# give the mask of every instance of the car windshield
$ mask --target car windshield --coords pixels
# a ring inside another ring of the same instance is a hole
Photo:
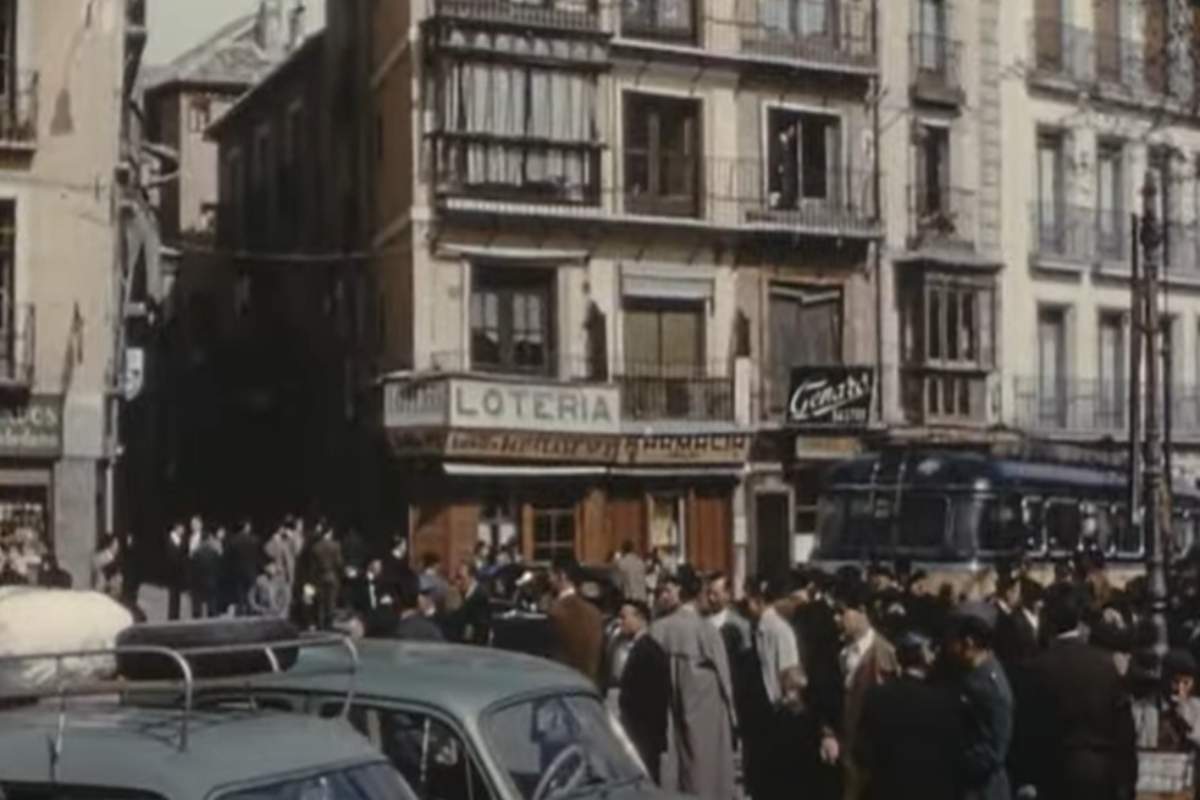
[[[638,780],[645,774],[618,733],[602,705],[596,699],[583,695],[559,695],[534,699],[505,707],[491,714],[486,723],[495,754],[525,800],[550,800],[567,797],[593,788]]]
[[[378,763],[322,773],[239,790],[222,795],[220,800],[416,800],[415,796],[398,772],[388,764]]]

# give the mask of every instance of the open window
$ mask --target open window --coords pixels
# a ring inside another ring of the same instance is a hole
[[[843,194],[841,170],[841,122],[839,116],[773,107],[767,111],[768,139],[768,189],[771,209],[795,210],[805,203],[831,204],[840,200]]]

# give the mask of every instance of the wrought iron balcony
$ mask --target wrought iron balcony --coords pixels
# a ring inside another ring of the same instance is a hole
[[[699,27],[695,0],[621,0],[620,32],[623,37],[659,40],[688,45],[699,45]]]
[[[917,183],[909,186],[909,215],[910,219],[909,248],[916,249],[932,246],[946,246],[973,247],[975,243],[975,193],[971,190],[936,184]]]
[[[1175,88],[1172,83],[1177,77],[1170,74],[1167,48],[1152,48],[1144,41],[1116,35],[1100,34],[1053,19],[1036,19],[1030,22],[1031,60],[1030,82],[1050,87],[1075,88],[1086,86],[1101,94],[1129,100],[1148,99],[1160,96]],[[1190,89],[1182,89],[1180,96],[1190,95]]]
[[[654,364],[648,363],[625,363],[615,379],[621,389],[623,419],[636,422],[671,421],[714,422],[733,422],[735,409],[733,377],[718,377],[719,366]]]
[[[1036,202],[1031,205],[1031,253],[1037,260],[1081,263],[1091,261],[1094,256],[1098,230],[1100,221],[1094,209],[1062,204]]]
[[[961,43],[936,34],[912,34],[910,38],[910,61],[911,79],[910,90],[914,99],[936,104],[958,106],[964,101],[964,91],[961,73]]]
[[[31,148],[36,144],[39,106],[39,75],[37,71],[22,70],[14,73],[0,73],[0,148],[9,147]]]
[[[432,15],[435,19],[449,19],[497,25],[565,31],[599,31],[601,27],[597,0],[435,0]]]
[[[1129,214],[1120,208],[1115,209],[1100,209],[1096,212],[1095,257],[1102,262],[1127,262],[1130,257],[1130,231]]]
[[[433,182],[440,210],[449,213],[495,213],[529,217],[583,219],[612,222],[704,226],[748,232],[873,237],[880,231],[880,217],[874,204],[873,172],[835,167],[806,171],[788,163],[765,162],[761,159],[709,158],[635,149],[626,149],[614,184],[601,185],[600,151],[592,145],[564,145],[515,141],[507,143],[444,144],[436,147]]]
[[[1018,428],[1037,433],[1057,433],[1067,435],[1105,435],[1117,437],[1126,433],[1128,424],[1129,388],[1125,381],[1069,378],[1037,377],[1019,377],[1015,379],[1014,392],[1013,424]]]
[[[793,0],[787,4],[769,0],[739,0],[736,15],[741,54],[775,60],[788,60],[816,67],[820,66],[874,68],[878,62],[875,50],[870,8],[861,5],[838,3],[832,7],[824,0]]]

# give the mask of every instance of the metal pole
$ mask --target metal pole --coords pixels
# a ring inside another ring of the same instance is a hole
[[[1162,241],[1160,221],[1156,217],[1157,189],[1152,171],[1148,171],[1142,192],[1144,205],[1141,232],[1144,262],[1145,342],[1146,389],[1144,475],[1144,521],[1147,551],[1147,571],[1151,618],[1155,636],[1154,650],[1160,664],[1168,649],[1166,569],[1161,515],[1163,476],[1159,421],[1160,407],[1159,383],[1161,362],[1158,350],[1159,316],[1157,301],[1159,260]]]
[[[1141,475],[1142,431],[1142,337],[1144,329],[1144,304],[1141,297],[1140,220],[1137,214],[1131,214],[1131,293],[1130,344],[1129,418],[1129,450],[1128,454],[1129,470],[1127,524],[1130,535],[1137,533],[1142,524],[1142,517],[1139,513],[1141,497],[1139,481]]]

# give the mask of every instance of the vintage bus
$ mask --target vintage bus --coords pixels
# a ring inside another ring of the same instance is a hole
[[[1116,469],[994,457],[977,453],[911,450],[867,455],[839,463],[827,473],[820,498],[818,536],[813,562],[824,567],[904,560],[942,578],[952,577],[955,583],[996,563],[1021,559],[1034,564],[1036,573],[1049,573],[1053,564],[1091,547],[1104,553],[1113,579],[1121,583],[1139,573],[1146,551],[1140,526],[1130,526],[1127,513],[1128,485],[1126,474]],[[1169,556],[1175,558],[1189,551],[1197,540],[1196,522],[1200,521],[1200,492],[1177,483],[1173,488],[1173,521],[1168,532]]]

